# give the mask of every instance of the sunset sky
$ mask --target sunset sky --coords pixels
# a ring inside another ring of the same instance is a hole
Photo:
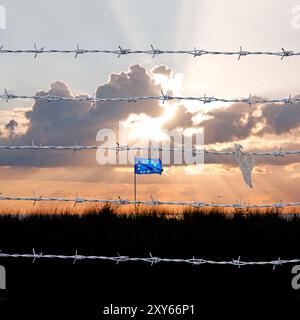
[[[34,43],[46,49],[75,49],[77,45],[87,49],[118,49],[119,44],[122,48],[149,49],[151,44],[159,49],[201,49],[227,51],[239,50],[280,51],[282,47],[287,50],[299,51],[300,28],[294,27],[295,9],[300,3],[296,0],[245,0],[241,1],[229,0],[172,0],[148,2],[133,0],[39,1],[0,0],[7,13],[7,29],[0,31],[0,44],[6,49],[32,49]],[[41,55],[34,59],[33,55],[10,55],[0,56],[0,91],[6,89],[15,94],[33,95],[41,92],[64,96],[92,95],[95,91],[97,97],[110,97],[160,95],[161,89],[174,95],[209,96],[236,98],[248,97],[250,93],[254,96],[266,98],[280,98],[300,95],[299,81],[300,57],[285,58],[257,56],[243,57],[239,62],[235,56],[213,56],[197,57],[178,55],[161,55],[154,58],[144,55],[115,56],[111,55],[80,55],[76,60],[70,55]],[[205,149],[233,150],[234,143],[241,143],[246,151],[300,150],[300,104],[273,104],[249,106],[244,104],[229,105],[218,103],[207,104],[183,102],[161,103],[153,100],[134,103],[98,103],[94,106],[86,102],[39,102],[19,100],[11,102],[0,101],[0,144],[30,145],[33,139],[37,144],[70,145],[76,143],[84,145],[97,145],[96,136],[98,129],[115,128],[121,120],[128,125],[132,143],[138,138],[161,139],[163,128],[180,130],[204,128]],[[152,196],[161,200],[263,203],[283,201],[299,201],[300,165],[298,155],[275,159],[271,157],[258,158],[253,174],[253,189],[246,185],[233,157],[206,157],[203,172],[192,166],[166,166],[163,175],[138,176],[138,199],[148,200]],[[86,197],[133,198],[133,167],[100,166],[96,160],[96,153],[92,151],[78,153],[49,151],[28,152],[0,151],[0,193],[9,196],[31,196],[34,191],[36,195],[60,197]],[[20,203],[2,203],[1,206],[20,206]]]

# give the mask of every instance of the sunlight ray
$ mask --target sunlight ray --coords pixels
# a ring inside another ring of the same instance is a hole
[[[109,0],[109,4],[115,16],[116,23],[119,23],[126,36],[128,40],[128,45],[133,46],[131,47],[136,47],[140,45],[144,45],[143,36],[140,31],[139,24],[139,17],[134,7],[129,1],[123,2],[116,0]]]

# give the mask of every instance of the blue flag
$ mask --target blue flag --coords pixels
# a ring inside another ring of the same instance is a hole
[[[134,166],[135,174],[161,174],[163,170],[162,165],[162,163],[160,159],[155,159],[139,158],[135,158],[135,164]]]

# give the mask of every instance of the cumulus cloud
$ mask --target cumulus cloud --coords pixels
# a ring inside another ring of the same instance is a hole
[[[163,127],[168,130],[171,130],[175,128],[189,128],[194,126],[192,118],[193,118],[193,114],[188,111],[185,107],[184,105],[180,105],[174,110],[174,115],[163,124]]]
[[[99,102],[93,105],[89,102],[67,101],[59,101],[49,102],[42,100],[36,100],[31,110],[25,113],[26,121],[28,125],[27,131],[21,134],[14,134],[19,122],[13,119],[6,124],[5,129],[10,133],[0,137],[0,144],[29,144],[33,141],[38,144],[68,145],[76,143],[83,144],[95,144],[98,130],[104,128],[117,128],[118,122],[129,119],[132,114],[155,118],[163,115],[164,109],[158,101],[146,100],[128,104],[121,102]],[[270,134],[277,135],[289,134],[300,127],[300,103],[282,105],[272,104],[249,106],[245,104],[238,103],[211,110],[204,114],[203,120],[198,124],[194,123],[193,119],[198,114],[189,112],[183,103],[174,108],[174,114],[161,127],[170,130],[177,128],[203,127],[205,134],[205,145],[220,144],[226,150],[229,144],[233,150],[233,143],[255,136],[262,138]],[[155,95],[160,95],[161,87],[155,80],[155,75],[163,75],[170,78],[173,74],[172,69],[162,65],[155,67],[149,75],[143,67],[134,64],[125,72],[111,74],[107,82],[99,86],[96,91],[96,97],[111,97]],[[23,152],[21,157],[8,152],[1,155],[0,165],[56,166],[68,164],[73,160],[71,154],[56,153],[54,157],[49,157],[49,153],[39,152],[39,156],[33,157],[31,152]],[[36,95],[50,95],[70,97],[74,96],[67,84],[62,81],[55,81],[47,91],[40,91]],[[234,164],[234,160],[227,157],[219,157],[207,156],[204,162]],[[89,160],[90,156],[84,156],[82,152],[77,164],[88,161],[95,163],[95,159]],[[290,161],[295,161],[296,157],[289,157]],[[86,96],[82,94],[78,96]]]
[[[226,143],[245,139],[251,136],[263,137],[270,134],[279,135],[292,133],[300,127],[300,103],[288,104],[272,104],[256,105],[250,106],[243,103],[236,103],[229,106],[220,107],[204,114],[209,118],[202,121],[199,126],[205,128],[205,144]],[[180,106],[177,110],[175,115],[170,121],[165,124],[165,128],[174,127],[189,127],[193,125],[193,118],[195,114],[187,111],[184,106]]]
[[[161,87],[154,82],[154,81],[144,68],[138,65],[130,66],[128,73],[123,72],[119,74],[112,74],[109,79],[108,83],[98,87],[96,94],[97,97],[114,97],[133,96],[160,95]],[[115,102],[111,103],[103,102],[98,102],[95,108],[91,109],[91,116],[96,118],[101,121],[101,124],[111,127],[115,126],[119,120],[125,120],[129,114],[134,113],[139,114],[144,113],[152,117],[156,117],[161,115],[163,111],[158,102],[158,101],[143,100],[127,105],[122,102]]]
[[[172,69],[171,69],[164,65],[160,65],[155,67],[152,69],[152,74],[156,74],[163,75],[167,77],[171,77],[172,73],[173,73]]]
[[[252,136],[263,137],[270,134],[279,135],[294,133],[300,126],[300,103],[288,104],[267,104],[249,107],[247,104],[236,103],[228,107],[220,108],[206,114],[212,117],[200,124],[204,127],[208,136],[206,142],[207,144],[227,142],[243,139]]]
[[[119,121],[126,120],[131,113],[139,114],[143,113],[151,117],[157,117],[163,114],[163,110],[158,101],[139,101],[135,103],[127,104],[123,102],[99,102],[93,105],[89,102],[71,101],[60,101],[48,102],[44,100],[36,100],[33,105],[32,109],[24,114],[28,122],[28,128],[25,133],[17,136],[1,137],[0,144],[31,144],[33,141],[38,144],[68,145],[76,142],[82,144],[95,144],[97,131],[104,128],[117,128]],[[96,97],[118,97],[136,95],[136,96],[153,95],[160,95],[161,88],[147,72],[144,68],[138,65],[132,65],[128,71],[117,74],[111,74],[108,80],[105,84],[99,86],[96,91]],[[40,152],[38,157],[33,158],[31,154],[22,153],[22,157],[16,157],[7,152],[0,160],[0,164],[31,165],[61,165],[70,161],[70,156],[57,155],[54,160]],[[67,84],[61,81],[56,81],[50,85],[49,91],[41,91],[36,94],[41,96],[50,95],[72,97],[73,95]],[[14,119],[8,125],[7,129],[13,131],[15,126]]]
[[[251,130],[255,128],[258,121],[251,111],[249,106],[244,104],[233,104],[228,107],[224,107],[216,109],[207,113],[210,118],[202,122],[200,126],[205,128],[205,140],[206,144],[230,142],[247,138],[248,136],[252,135]]]
[[[262,135],[268,133],[273,133],[278,135],[290,132],[294,129],[299,128],[300,122],[300,103],[293,104],[281,105],[280,106],[273,104],[266,105],[262,110],[262,114],[259,120],[264,123],[263,128],[257,134]]]

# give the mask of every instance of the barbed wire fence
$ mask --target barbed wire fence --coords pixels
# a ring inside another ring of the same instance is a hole
[[[195,57],[206,56],[210,55],[215,56],[237,56],[239,61],[241,57],[252,56],[274,56],[281,57],[282,60],[287,57],[300,56],[300,52],[290,51],[292,50],[286,50],[282,47],[280,51],[251,51],[245,50],[241,47],[236,51],[224,51],[206,50],[194,48],[190,50],[164,50],[156,48],[151,44],[149,50],[143,50],[125,49],[120,46],[116,50],[102,49],[89,49],[81,48],[78,44],[75,49],[68,50],[64,49],[47,49],[43,46],[39,48],[34,42],[34,48],[30,49],[5,49],[3,45],[0,48],[0,54],[33,54],[36,59],[38,55],[53,54],[72,54],[76,59],[79,55],[90,54],[110,54],[115,55],[119,58],[126,55],[138,55],[142,54],[146,55],[150,55],[154,58],[160,55],[187,55]]]
[[[240,255],[237,259],[227,260],[219,260],[219,261],[207,259],[193,257],[189,259],[177,258],[166,258],[153,256],[150,252],[149,257],[136,257],[122,256],[118,254],[117,256],[106,256],[84,255],[80,255],[76,249],[75,251],[75,255],[63,255],[49,254],[37,253],[34,248],[31,253],[26,254],[6,253],[0,251],[0,258],[10,258],[14,259],[18,258],[27,259],[32,259],[33,264],[37,260],[43,259],[50,260],[72,260],[74,265],[78,261],[88,260],[93,261],[97,260],[100,261],[108,261],[115,262],[118,264],[124,262],[144,263],[148,263],[152,266],[159,263],[173,263],[188,264],[193,266],[206,265],[226,265],[242,267],[243,266],[266,266],[270,265],[273,266],[273,270],[278,266],[289,264],[296,264],[300,262],[300,259],[283,259],[279,258],[275,260],[261,261],[247,261],[241,260]]]
[[[39,197],[35,196],[29,197],[16,197],[0,196],[0,201],[28,201],[33,202],[33,206],[38,202],[69,202],[74,203],[74,207],[79,203],[98,203],[103,204],[126,205],[138,205],[157,206],[161,205],[170,206],[190,206],[196,208],[203,208],[207,207],[224,208],[247,209],[274,208],[296,207],[300,206],[300,202],[281,202],[269,204],[247,204],[238,202],[225,204],[196,201],[186,202],[188,201],[162,201],[155,199],[151,196],[151,200],[147,201],[137,200],[137,201],[119,198],[115,200],[111,199],[103,199],[81,198],[80,197],[74,198],[50,197],[45,197],[41,196]]]
[[[96,97],[94,93],[92,96],[60,96],[44,94],[38,95],[20,95],[9,93],[7,89],[4,89],[4,94],[0,94],[0,99],[7,102],[11,100],[22,99],[26,99],[42,101],[53,102],[57,101],[72,102],[90,102],[91,104],[95,104],[101,102],[122,102],[133,103],[144,100],[156,100],[164,102],[171,101],[196,101],[200,102],[204,104],[216,102],[229,103],[244,103],[249,105],[249,106],[257,104],[273,104],[277,103],[286,104],[292,104],[300,102],[300,96],[295,96],[293,97],[290,95],[284,98],[274,98],[270,99],[264,98],[254,98],[251,94],[246,98],[222,98],[211,96],[207,96],[205,95],[197,97],[193,96],[176,96],[168,95],[161,91],[161,96],[138,96],[116,97]]]
[[[162,50],[151,45],[149,50],[139,50],[125,49],[120,46],[117,50],[95,49],[83,49],[78,44],[75,50],[46,49],[35,44],[33,49],[6,49],[0,45],[0,54],[31,54],[36,58],[41,55],[52,54],[71,54],[77,59],[79,55],[92,54],[111,54],[119,57],[127,55],[137,55],[141,54],[150,55],[154,58],[160,55],[172,54],[177,55],[188,55],[193,57],[210,56],[236,56],[239,61],[242,57],[253,56],[271,56],[280,57],[281,59],[300,56],[300,52],[290,51],[283,48],[279,51],[251,51],[240,49],[236,51],[224,51],[202,50],[195,48],[191,50]],[[194,257],[190,259],[174,258],[163,258],[152,256],[151,252],[149,257],[110,256],[80,255],[76,250],[74,255],[63,255],[36,253],[34,248],[30,254],[0,252],[0,258],[30,259],[34,262],[40,259],[55,260],[71,260],[75,263],[84,260],[113,261],[118,264],[122,262],[143,262],[153,265],[159,263],[179,263],[193,265],[229,265],[241,267],[246,266],[261,266],[272,265],[274,270],[276,266],[300,263],[300,259],[293,259],[287,260],[279,258],[275,260],[263,261],[243,261],[240,256],[236,259],[217,261]],[[203,95],[199,97],[187,96],[177,96],[167,95],[163,92],[158,96],[135,96],[107,98],[98,97],[94,94],[90,96],[65,97],[50,95],[16,95],[4,90],[4,94],[0,95],[0,100],[9,101],[19,99],[27,99],[51,102],[60,101],[70,102],[75,101],[89,102],[93,104],[100,102],[137,102],[143,100],[158,100],[164,103],[170,101],[198,101],[205,104],[214,102],[233,103],[245,103],[249,105],[267,103],[291,104],[300,102],[300,97],[291,97],[276,99],[253,98],[251,94],[246,98],[237,99],[233,98],[229,99]],[[152,198],[148,201],[135,201],[119,198],[117,200],[103,199],[72,198],[36,197],[16,197],[0,196],[0,201],[32,201],[34,206],[37,202],[57,201],[62,202],[73,202],[75,207],[78,203],[99,203],[121,205],[139,204],[156,206],[163,205],[191,206],[197,208],[211,207],[245,209],[295,207],[300,206],[300,202],[283,202],[268,204],[246,204],[240,203],[226,204],[211,203],[195,201],[191,202],[160,201]],[[1,145],[0,150],[65,150],[80,151],[101,149],[115,151],[141,151],[145,150],[158,151],[175,151],[221,155],[235,155],[235,151],[215,151],[191,149],[154,147],[148,148],[121,146],[109,147],[76,145],[68,146],[51,146],[36,145],[33,141],[31,146],[22,145],[22,146]],[[258,156],[282,156],[300,154],[300,150],[285,151],[260,152],[252,152],[248,154]]]
[[[72,145],[46,145],[36,144],[33,140],[31,145],[0,145],[0,150],[28,150],[32,151],[45,150],[68,151],[74,151],[72,152],[82,151],[97,150],[112,151],[117,153],[121,152],[136,151],[170,152],[183,152],[195,154],[231,156],[235,156],[237,151],[228,151],[206,150],[202,148],[174,148],[154,146],[149,147],[129,146],[122,146],[117,144],[116,146],[109,146],[81,145],[76,144]],[[261,156],[284,157],[290,155],[300,155],[300,150],[295,150],[283,151],[281,147],[278,151],[260,151],[247,152],[247,154],[254,156]]]

